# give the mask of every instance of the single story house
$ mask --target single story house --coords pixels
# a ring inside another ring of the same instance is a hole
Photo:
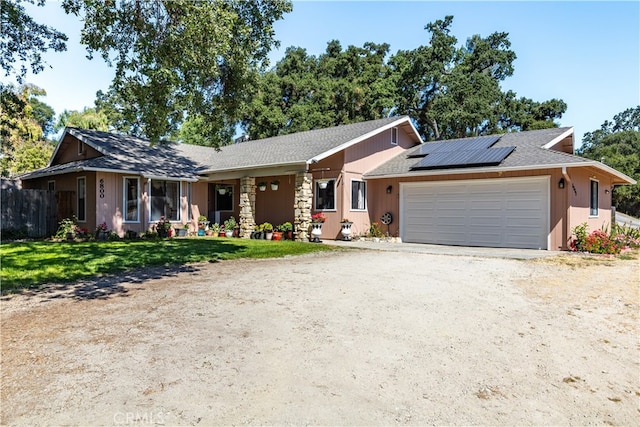
[[[232,215],[238,220],[241,237],[248,237],[257,224],[293,222],[297,240],[308,240],[312,214],[322,212],[327,219],[322,229],[322,238],[340,239],[341,219],[351,220],[353,234],[366,234],[372,222],[378,222],[382,230],[407,242],[561,250],[567,248],[572,228],[586,221],[592,230],[611,223],[611,191],[615,185],[636,184],[633,179],[601,163],[573,155],[574,137],[572,128],[558,128],[447,141],[424,143],[408,117],[400,116],[238,143],[218,149],[175,143],[151,145],[147,140],[118,134],[71,128],[66,128],[47,167],[21,176],[24,188],[54,189],[58,197],[58,218],[75,216],[89,230],[104,222],[121,236],[129,230],[142,233],[163,216],[179,226],[187,224],[194,230],[200,214],[219,224]]]

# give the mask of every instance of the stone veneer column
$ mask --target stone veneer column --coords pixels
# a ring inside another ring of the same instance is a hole
[[[255,187],[255,178],[251,177],[244,177],[240,179],[240,202],[239,225],[240,229],[239,233],[239,237],[244,238],[250,238],[251,234],[255,228],[255,202],[256,198]]]
[[[312,175],[304,172],[300,172],[296,174],[295,187],[294,212],[294,230],[297,241],[309,241],[309,227],[311,223],[311,216],[313,195],[312,186]]]

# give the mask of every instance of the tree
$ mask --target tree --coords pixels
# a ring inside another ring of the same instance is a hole
[[[516,55],[510,48],[508,33],[496,32],[486,37],[475,35],[469,38],[462,47],[456,47],[457,40],[449,31],[454,17],[446,15],[445,19],[429,23],[425,28],[431,34],[429,44],[412,50],[401,50],[389,59],[396,90],[395,104],[399,113],[408,115],[413,118],[422,137],[426,140],[450,139],[483,134],[557,126],[554,120],[561,117],[567,108],[562,100],[552,100],[539,103],[524,98],[516,99],[516,94],[512,92],[503,93],[499,83],[514,73],[513,65]]]
[[[102,131],[110,131],[109,127],[108,118],[105,112],[98,110],[95,108],[85,108],[81,111],[74,110],[72,111],[66,110],[62,112],[56,126],[56,131],[67,126]]]
[[[67,35],[43,24],[39,24],[26,14],[24,7],[20,4],[23,0],[2,0],[0,11],[0,18],[2,30],[0,34],[0,65],[5,72],[5,77],[15,73],[16,80],[21,84],[28,70],[26,64],[30,65],[31,72],[36,74],[43,70],[45,65],[41,55],[51,49],[58,52],[66,50]],[[45,5],[45,0],[25,0],[23,1],[41,6]],[[17,62],[21,62],[19,71],[15,69]]]
[[[43,130],[34,113],[34,109],[30,101],[38,98],[34,96],[44,94],[44,90],[32,85],[26,85],[16,88],[11,85],[0,84],[0,134],[3,142],[0,163],[0,175],[5,176],[10,176],[46,166],[53,151],[53,144],[45,140]]]
[[[198,129],[214,146],[226,142],[232,134],[234,125],[247,98],[258,68],[266,63],[268,51],[277,43],[274,38],[273,23],[292,9],[288,0],[225,1],[211,0],[195,2],[191,0],[120,1],[98,2],[87,0],[63,0],[64,11],[83,17],[84,25],[81,40],[87,47],[90,56],[98,52],[109,65],[115,66],[115,76],[107,96],[118,103],[113,106],[134,132],[156,141],[174,135],[186,117],[201,117],[203,125]]]
[[[634,108],[630,108],[614,116],[612,121],[605,120],[600,129],[586,133],[583,137],[582,146],[576,151],[579,155],[602,162],[620,171],[640,182],[640,105]],[[640,186],[636,185],[630,186],[616,186],[612,193],[612,204],[620,211],[636,217],[640,217]]]
[[[325,53],[317,57],[308,55],[305,49],[298,47],[289,47],[274,69],[263,73],[260,77],[255,95],[244,114],[243,126],[253,139],[375,119],[387,116],[393,107],[393,88],[388,76],[389,68],[385,61],[389,48],[388,44],[365,43],[362,47],[349,46],[344,51],[338,41],[333,40],[328,43]]]
[[[558,127],[554,120],[561,118],[567,108],[566,104],[563,100],[553,99],[540,103],[524,97],[516,98],[516,94],[509,90],[503,97],[497,112],[498,119],[497,124],[497,129],[502,129],[514,131],[524,131],[542,129],[553,127]]]
[[[507,33],[496,32],[486,37],[474,35],[458,48],[456,37],[451,34],[452,15],[424,27],[430,34],[429,44],[410,50],[401,50],[387,59],[389,44],[365,43],[362,48],[350,46],[344,51],[337,40],[329,41],[326,52],[318,57],[311,56],[301,47],[289,47],[274,69],[261,74],[254,96],[244,114],[243,125],[253,139],[342,124],[375,119],[395,114],[406,114],[412,118],[424,140],[448,139],[484,134],[537,129],[557,126],[556,122],[566,110],[566,104],[560,99],[538,102],[523,97],[518,98],[513,91],[503,92],[499,84],[514,73],[513,62],[516,57],[510,46]]]

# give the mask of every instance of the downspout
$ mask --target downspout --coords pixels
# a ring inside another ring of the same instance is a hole
[[[567,184],[565,188],[566,215],[566,240],[563,244],[563,246],[566,245],[567,249],[570,249],[569,243],[571,238],[571,227],[570,212],[571,206],[569,198],[571,197],[570,195],[569,188],[573,186],[570,176],[568,175],[566,166],[562,166],[562,174]]]

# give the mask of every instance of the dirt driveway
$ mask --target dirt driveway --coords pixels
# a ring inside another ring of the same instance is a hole
[[[117,280],[109,279],[2,299],[2,425],[286,425],[390,425],[399,424],[584,425],[589,424],[638,425],[640,396],[638,332],[640,271],[638,261],[600,261],[591,266],[575,256],[528,261],[473,257],[355,250],[275,260],[239,261],[193,265],[178,271],[151,270]]]

